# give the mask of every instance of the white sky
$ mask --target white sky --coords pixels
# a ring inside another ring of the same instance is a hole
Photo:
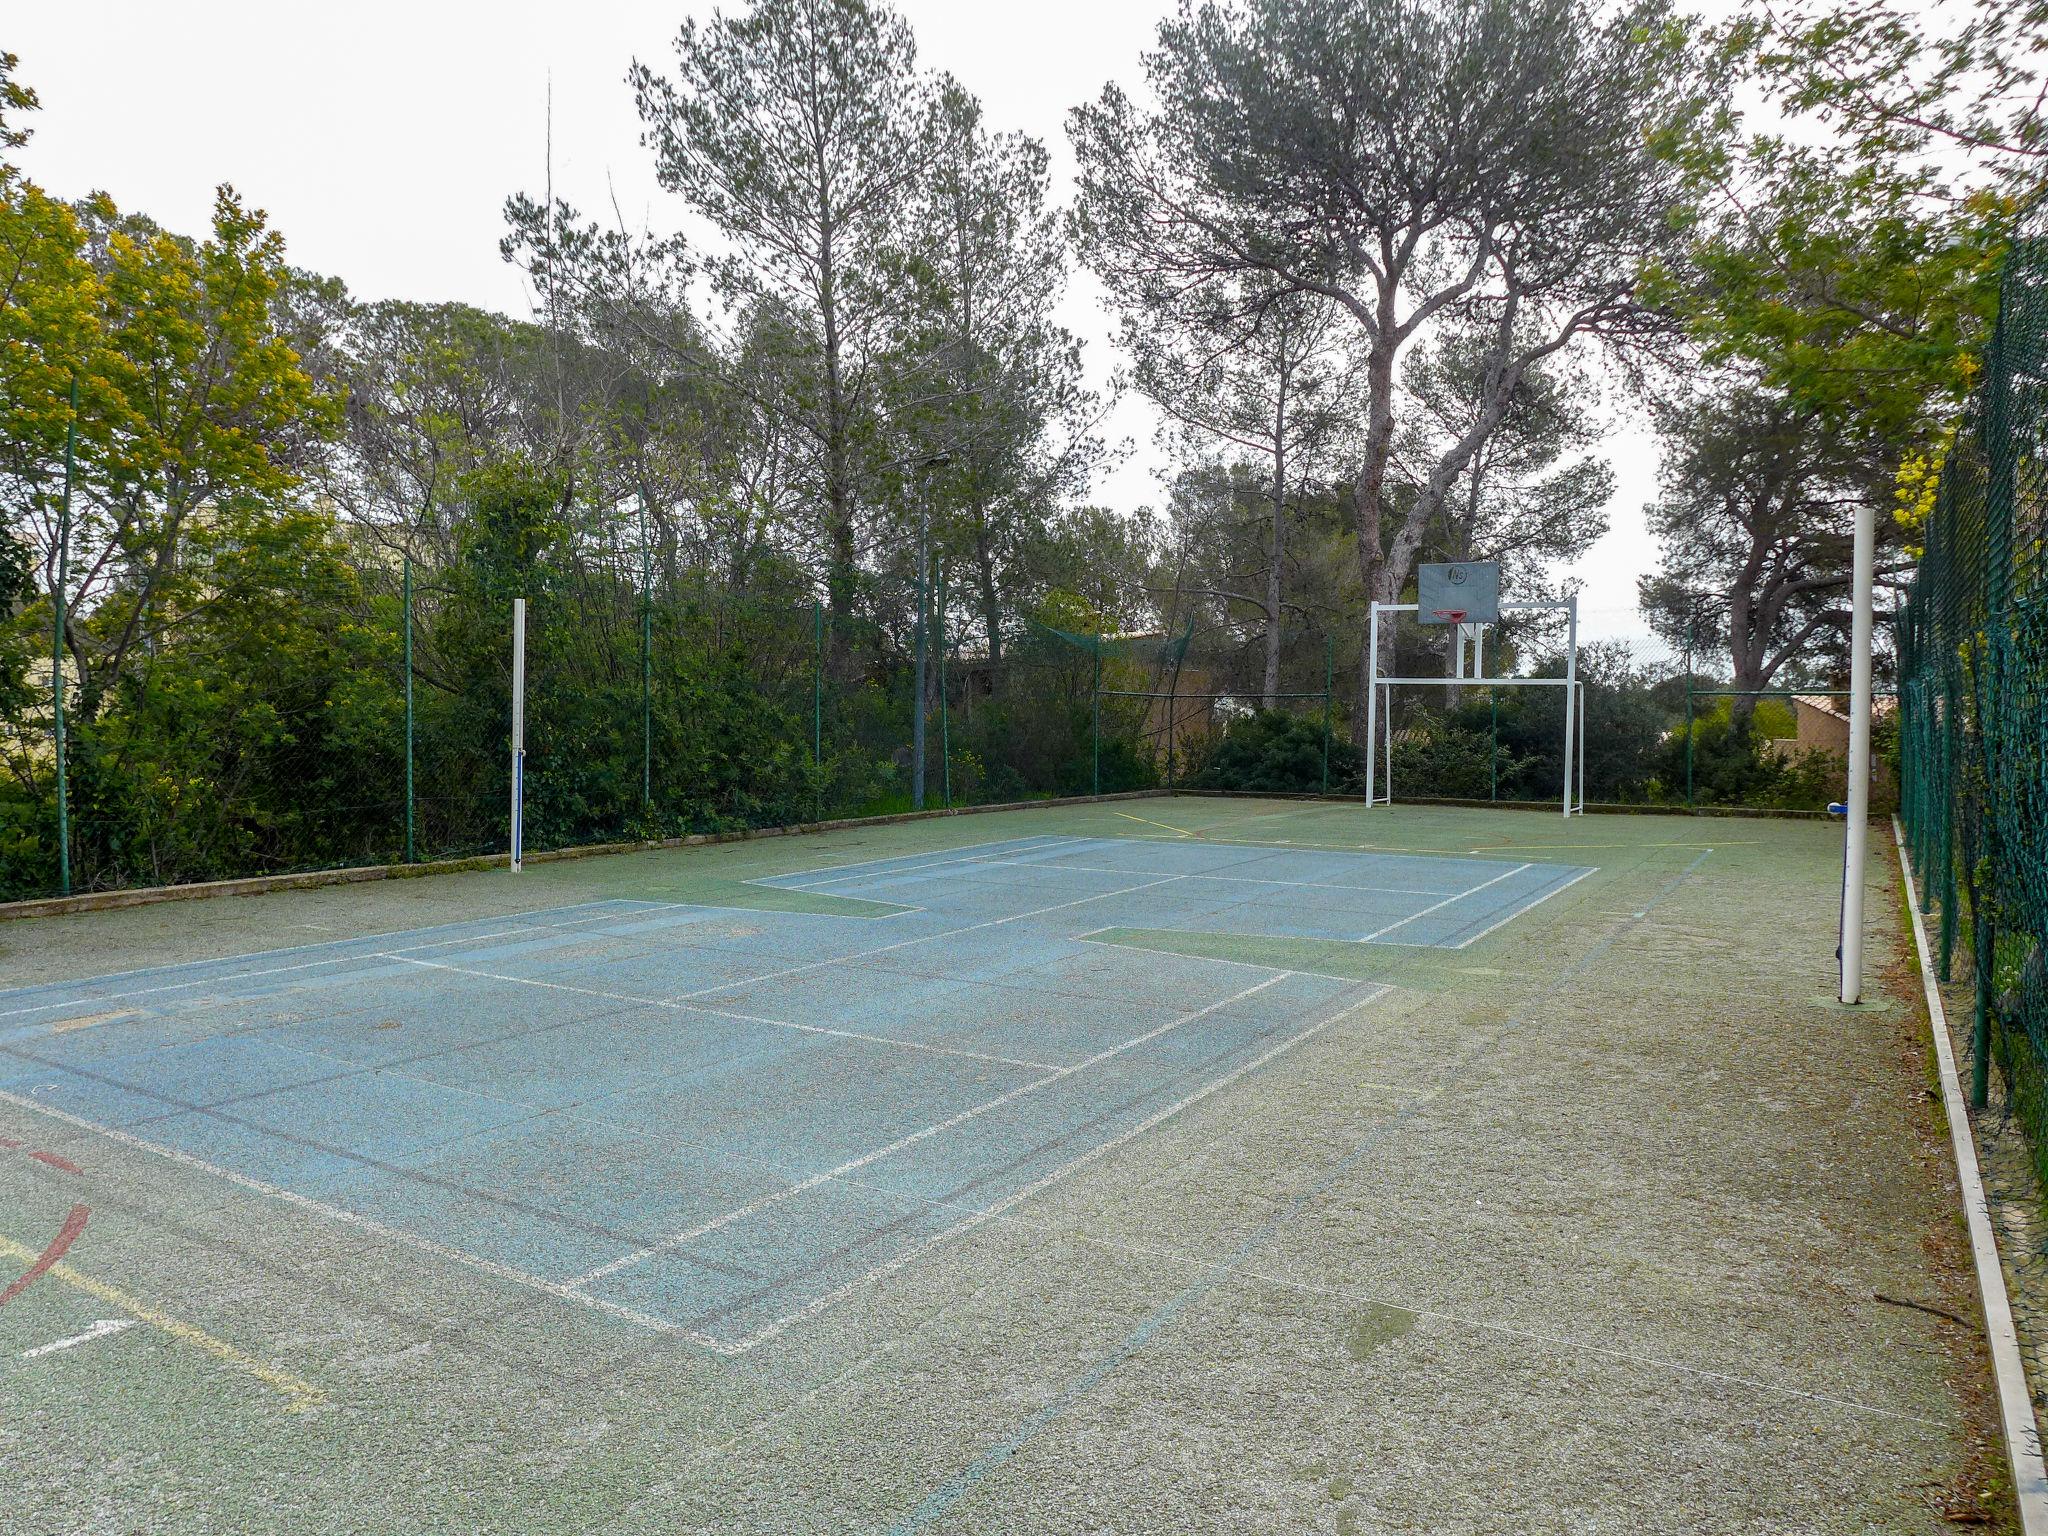
[[[341,277],[359,298],[462,301],[520,316],[530,309],[520,274],[497,255],[505,196],[545,186],[549,81],[553,94],[553,173],[556,195],[600,215],[615,197],[629,222],[668,230],[685,222],[682,208],[656,186],[624,75],[633,57],[669,69],[677,20],[714,7],[674,0],[586,5],[369,0],[339,9],[274,0],[72,0],[15,7],[0,44],[22,58],[17,77],[42,97],[21,162],[49,192],[71,198],[96,189],[178,231],[203,232],[216,183],[229,181],[284,234],[294,264]],[[991,128],[1026,130],[1050,148],[1056,200],[1071,195],[1064,113],[1113,78],[1135,85],[1140,55],[1172,0],[1050,0],[999,6],[971,0],[895,0],[914,27],[923,64],[950,71],[983,100]],[[1639,633],[1634,581],[1656,561],[1640,510],[1655,489],[1656,445],[1639,413],[1622,396],[1605,450],[1618,472],[1609,533],[1578,566],[1587,638]],[[1117,509],[1163,503],[1149,406],[1130,399],[1111,428],[1136,446],[1132,459],[1096,485],[1095,500]],[[1084,273],[1068,297],[1064,321],[1087,340],[1091,373],[1107,377],[1113,324]]]

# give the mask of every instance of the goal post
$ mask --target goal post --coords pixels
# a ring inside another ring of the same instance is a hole
[[[1576,595],[1559,602],[1500,603],[1497,598],[1497,568],[1470,562],[1462,566],[1422,566],[1416,603],[1371,603],[1367,649],[1365,788],[1367,806],[1393,805],[1393,688],[1406,687],[1558,688],[1563,690],[1561,813],[1567,817],[1584,812],[1586,703],[1583,684],[1577,676],[1578,618]],[[1562,613],[1566,629],[1565,668],[1562,677],[1486,676],[1485,631],[1506,613]],[[1413,613],[1417,622],[1452,628],[1452,669],[1444,675],[1417,676],[1382,673],[1382,621]],[[1434,573],[1462,570],[1462,580]]]

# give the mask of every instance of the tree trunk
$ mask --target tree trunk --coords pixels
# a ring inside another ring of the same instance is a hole
[[[1363,458],[1349,506],[1363,601],[1392,601],[1385,591],[1387,568],[1383,538],[1384,493],[1394,427],[1393,380],[1395,352],[1392,293],[1383,293],[1379,309],[1380,325],[1367,361],[1368,429]],[[1366,737],[1369,693],[1372,687],[1369,662],[1371,636],[1369,623],[1362,634],[1357,692],[1351,725],[1352,742],[1363,750],[1369,746]]]
[[[1278,705],[1282,634],[1282,569],[1284,549],[1287,463],[1286,438],[1288,369],[1285,338],[1283,333],[1275,399],[1273,472],[1270,546],[1266,588],[1266,614],[1263,689],[1263,707],[1270,711]]]
[[[854,539],[854,502],[849,453],[850,426],[843,382],[840,331],[838,322],[833,221],[828,213],[821,224],[819,295],[824,347],[826,484],[827,596],[831,625],[826,665],[833,676],[842,682],[849,681],[850,622],[857,579]]]

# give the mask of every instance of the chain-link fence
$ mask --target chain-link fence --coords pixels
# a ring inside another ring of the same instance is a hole
[[[1994,1056],[2048,1176],[2048,852],[2048,487],[2048,240],[2037,222],[2007,252],[1998,315],[1978,392],[1966,411],[1942,471],[1916,577],[1898,623],[1903,723],[1903,819],[1926,908],[1939,911],[1937,963],[1942,980],[1968,979],[1975,997],[1975,1102],[1986,1102],[1988,1062]]]
[[[868,592],[854,611],[835,612],[797,572],[768,570],[747,590],[636,538],[632,519],[528,549],[519,542],[317,523],[279,551],[232,549],[215,556],[200,600],[103,671],[121,615],[113,601],[86,618],[66,652],[62,759],[47,660],[21,696],[0,703],[0,898],[504,852],[509,842],[512,598],[527,599],[524,842],[528,850],[1154,787],[1355,795],[1361,788],[1358,633],[1341,625],[1296,627],[1270,641],[1263,625],[1196,608],[1151,631],[1111,634],[1025,619],[990,625],[937,582],[924,599]],[[1824,667],[1788,667],[1768,693],[1735,692],[1711,656],[1641,638],[1583,643],[1587,798],[1596,803],[1819,808],[1840,795],[1847,721]],[[1383,696],[1398,798],[1550,803],[1562,788],[1562,689],[1487,686],[1391,686]],[[1490,632],[1487,674],[1562,675],[1563,630],[1528,620]],[[1429,678],[1451,670],[1449,630],[1403,621],[1383,629],[1382,673]],[[21,617],[48,634],[48,608]]]

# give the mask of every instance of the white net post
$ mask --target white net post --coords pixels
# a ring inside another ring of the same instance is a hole
[[[1365,770],[1365,798],[1368,807],[1377,804],[1375,769],[1376,765],[1379,692],[1379,621],[1382,605],[1374,601],[1369,607],[1369,626],[1367,674],[1367,704]]]
[[[511,694],[510,869],[517,874],[523,867],[523,796],[526,599],[517,597],[513,602],[512,681]]]

